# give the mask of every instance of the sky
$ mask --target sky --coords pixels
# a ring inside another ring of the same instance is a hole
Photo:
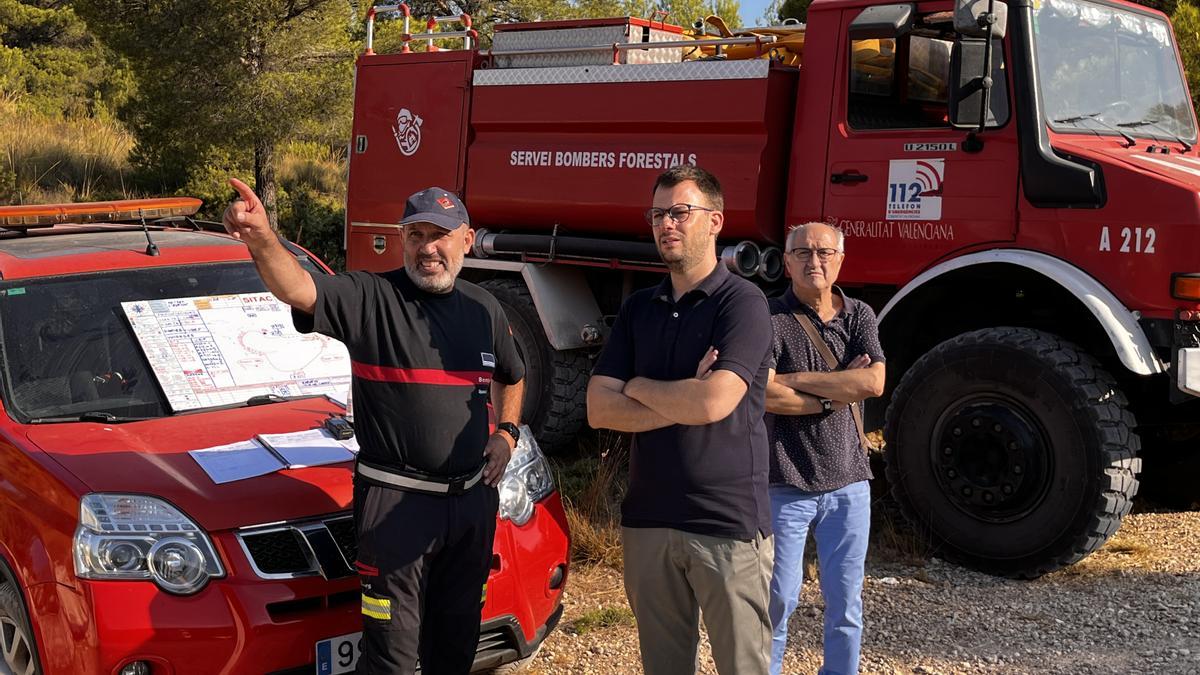
[[[740,0],[740,15],[743,25],[749,26],[758,25],[764,11],[770,0]]]

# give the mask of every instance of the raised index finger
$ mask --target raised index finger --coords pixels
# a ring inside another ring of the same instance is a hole
[[[246,184],[239,179],[230,177],[229,181],[230,185],[238,192],[240,198],[247,203],[248,211],[254,211],[261,208],[261,203],[254,191]]]

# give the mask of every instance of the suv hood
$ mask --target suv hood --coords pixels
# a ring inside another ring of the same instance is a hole
[[[219,485],[214,482],[187,451],[251,439],[259,433],[279,433],[318,428],[330,414],[343,410],[323,397],[232,410],[190,414],[125,424],[73,423],[26,426],[28,439],[93,492],[149,494],[172,503],[209,532],[327,514],[348,509],[352,498],[352,462],[284,471]]]

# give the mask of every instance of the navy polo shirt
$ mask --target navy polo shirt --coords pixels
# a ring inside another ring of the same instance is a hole
[[[721,264],[695,288],[674,301],[669,276],[657,287],[634,292],[623,304],[593,374],[628,381],[638,376],[664,381],[693,378],[700,360],[712,345],[719,351],[714,370],[728,370],[742,379],[749,388],[730,416],[709,425],[675,425],[633,435],[628,492],[622,506],[622,526],[638,528],[661,527],[707,535],[749,540],[759,533],[770,535],[770,510],[767,490],[769,463],[767,435],[764,419],[766,386],[773,335],[766,298],[754,284],[731,273]]]

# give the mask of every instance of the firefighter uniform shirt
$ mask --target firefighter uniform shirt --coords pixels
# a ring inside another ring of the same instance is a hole
[[[524,369],[503,310],[490,292],[458,278],[451,293],[437,294],[420,290],[401,268],[387,273],[353,272],[335,275],[313,274],[318,299],[312,316],[294,309],[293,320],[300,333],[318,332],[345,343],[352,362],[355,427],[362,461],[382,467],[440,477],[461,476],[478,470],[484,461],[483,452],[489,433],[488,405],[492,379],[512,385],[524,378]]]

